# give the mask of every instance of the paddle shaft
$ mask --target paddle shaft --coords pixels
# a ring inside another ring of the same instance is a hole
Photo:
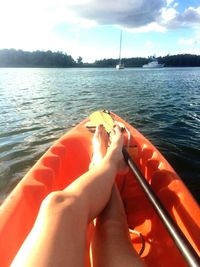
[[[191,245],[177,225],[175,224],[170,215],[153,191],[141,172],[134,162],[125,148],[123,148],[123,153],[124,157],[130,168],[133,172],[134,173],[137,180],[144,191],[146,195],[154,207],[161,220],[176,244],[179,250],[187,262],[190,267],[199,267],[200,265],[200,260],[197,254]]]

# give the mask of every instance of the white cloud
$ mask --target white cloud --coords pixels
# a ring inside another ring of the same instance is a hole
[[[166,0],[168,6],[172,4],[174,1],[175,0]]]
[[[38,49],[43,50],[49,49],[54,50],[68,51],[74,58],[90,54],[89,57],[83,59],[90,61],[97,57],[97,48],[81,43],[80,36],[82,28],[87,28],[94,27],[98,25],[113,25],[132,32],[163,32],[168,29],[182,27],[198,27],[200,24],[200,6],[196,8],[192,7],[188,8],[182,13],[177,11],[178,4],[176,0],[33,0],[0,0],[0,44],[1,48],[21,48],[25,50],[34,50]],[[101,45],[98,50],[98,58],[110,57],[114,52],[107,47],[104,49]],[[187,44],[191,44],[189,48],[197,43],[199,39],[195,36],[195,40],[181,38],[178,43],[182,47]],[[154,44],[149,42],[146,45],[147,50],[142,52],[141,56],[153,49]],[[133,53],[139,54],[139,50],[137,52],[131,50],[122,56],[133,56]],[[66,35],[59,31],[61,24],[66,30]],[[118,50],[114,54],[118,55]]]
[[[156,22],[151,22],[153,23],[150,23],[147,25],[135,28],[130,28],[122,27],[122,29],[126,30],[124,31],[133,32],[139,33],[154,32],[165,32],[166,30],[166,28],[164,26],[160,25]]]
[[[30,41],[34,36],[43,40],[45,35],[49,35],[59,24],[69,23],[75,25],[80,28],[87,28],[96,26],[97,24],[102,25],[113,25],[133,31],[142,32],[149,32],[151,31],[162,32],[169,28],[200,26],[200,5],[198,8],[190,7],[180,14],[176,9],[178,3],[174,0],[41,0],[28,1],[26,0],[0,0],[0,25],[1,43],[3,39],[13,39],[11,37],[7,38],[7,35],[13,35],[13,38],[21,38],[25,35]]]
[[[174,0],[105,0],[76,0],[74,3],[68,4],[68,8],[73,12],[74,16],[84,19],[95,21],[98,25],[117,25],[128,30],[140,32],[155,31],[161,32],[167,29],[183,27],[190,27],[199,26],[200,22],[200,6],[196,8],[192,7],[187,8],[183,13],[177,12],[178,3]]]
[[[166,23],[166,27],[171,28],[175,28],[186,27],[184,28],[190,27],[199,28],[200,24],[200,6],[196,8],[191,7],[187,8],[183,13],[179,13],[177,12],[173,18]]]
[[[188,46],[192,46],[194,47],[196,45],[200,45],[200,33],[197,32],[195,36],[192,38],[187,38],[189,39],[184,38],[180,38],[178,41],[178,44],[181,45]]]
[[[162,18],[165,22],[165,23],[172,20],[176,17],[177,13],[177,11],[173,8],[163,8],[162,11]]]
[[[77,25],[81,25],[82,28],[88,28],[96,26],[96,22],[85,18],[77,17],[70,8],[72,1],[58,0],[36,0],[32,1],[22,0],[14,1],[16,0],[1,0],[0,3],[0,48],[14,48],[18,49],[22,48],[28,50],[38,50],[36,49],[44,50],[48,49],[55,50],[60,50],[64,47],[66,47],[66,37],[62,38],[57,35],[56,32],[60,25],[65,25],[66,29],[69,23],[73,25],[75,29]],[[74,3],[78,4],[83,3],[83,0],[74,0]],[[85,0],[86,5],[88,1]]]
[[[178,7],[179,5],[176,1],[173,5],[174,8]]]
[[[178,44],[183,45],[191,46],[195,44],[195,39],[191,38],[187,39],[181,38],[178,40]]]

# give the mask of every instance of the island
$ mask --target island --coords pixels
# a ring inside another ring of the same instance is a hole
[[[113,59],[113,58],[98,60],[92,63],[87,63],[82,61],[82,57],[80,55],[76,60],[71,56],[64,52],[56,51],[58,52],[46,51],[32,51],[34,52],[12,49],[0,49],[0,67],[30,67],[53,68],[66,68],[77,67],[81,68],[88,67],[115,67],[118,62],[118,59]],[[163,57],[157,57],[156,60],[165,67],[200,67],[200,55],[184,54],[180,54],[178,55],[167,55]],[[134,57],[130,58],[122,58],[121,61],[127,68],[139,68],[146,64],[151,60],[151,57],[146,58],[144,57]]]

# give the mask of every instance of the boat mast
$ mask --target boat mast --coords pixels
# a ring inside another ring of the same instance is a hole
[[[122,41],[122,31],[121,29],[120,39],[120,43],[119,56],[119,64],[121,64],[121,55]]]

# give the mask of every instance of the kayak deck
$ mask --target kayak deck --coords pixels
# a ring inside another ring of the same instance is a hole
[[[9,196],[0,208],[0,244],[1,266],[9,266],[24,240],[30,231],[37,216],[42,201],[50,192],[63,189],[70,184],[87,170],[92,156],[92,142],[91,144],[92,133],[84,126],[88,122],[88,118],[58,140],[43,156],[34,166],[21,181]],[[200,247],[199,228],[200,230],[200,216],[199,207],[183,183],[169,164],[156,148],[143,136],[136,130],[116,115],[112,113],[113,118],[118,121],[122,122],[129,131],[131,135],[129,150],[130,154],[141,171],[163,204],[182,230],[195,250],[199,253]],[[138,231],[143,236],[141,237],[134,233],[130,233],[133,245],[138,252],[139,252],[144,244],[144,250],[141,256],[147,266],[187,266],[171,238],[135,179],[133,173],[130,171],[125,177],[120,176],[116,177],[118,186],[124,205],[127,216],[129,228]],[[125,146],[128,142],[127,135],[125,133]]]

